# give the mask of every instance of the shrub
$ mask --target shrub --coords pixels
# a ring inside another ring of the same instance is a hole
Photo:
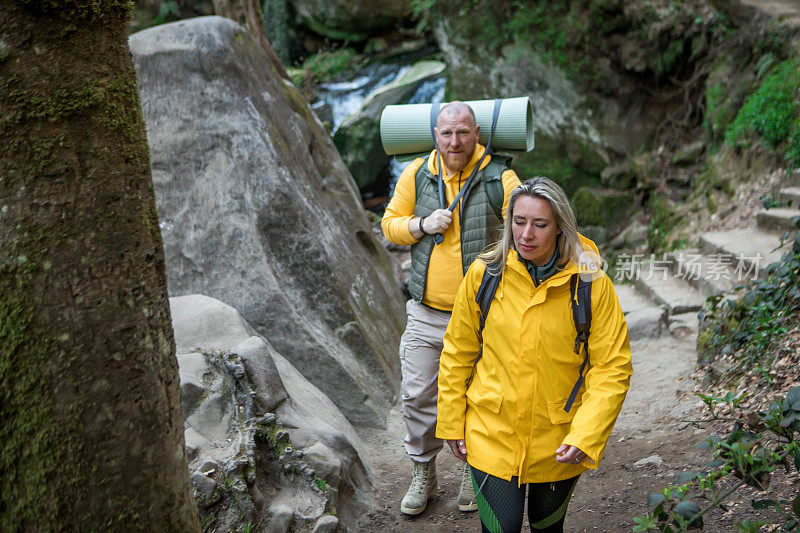
[[[800,161],[800,148],[797,143],[800,139],[800,61],[792,59],[775,65],[762,83],[746,100],[732,124],[726,129],[725,138],[730,145],[744,145],[751,136],[758,135],[767,148],[782,151],[790,164],[796,167]]]

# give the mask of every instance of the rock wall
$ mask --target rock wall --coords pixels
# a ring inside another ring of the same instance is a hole
[[[363,445],[353,428],[336,406],[318,389],[312,385],[231,307],[207,296],[190,295],[170,299],[179,366],[187,452],[196,501],[205,529],[220,531],[243,531],[247,524],[258,524],[258,531],[346,531],[372,503],[370,474],[363,458]]]
[[[411,14],[410,3],[406,0],[296,0],[291,3],[300,23],[316,33],[329,38],[353,41],[361,41],[372,35],[392,28],[401,19],[407,17]]]
[[[151,28],[129,37],[138,72],[142,104],[151,150],[152,168],[166,256],[169,293],[173,296],[203,292],[232,306],[313,384],[329,396],[353,423],[381,426],[399,388],[398,342],[404,323],[404,307],[392,260],[375,239],[352,178],[328,136],[296,88],[278,75],[265,53],[243,28],[222,17],[203,17]]]

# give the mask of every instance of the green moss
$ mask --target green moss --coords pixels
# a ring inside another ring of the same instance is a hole
[[[679,242],[675,240],[671,240],[670,236],[679,226],[683,224],[683,218],[671,201],[661,196],[654,196],[650,203],[651,217],[648,229],[648,248],[655,253],[660,253],[675,250],[678,246]]]
[[[54,398],[47,377],[47,367],[53,359],[53,344],[36,328],[28,281],[31,272],[36,270],[35,262],[27,261],[18,266],[0,265],[0,293],[4,294],[0,302],[0,381],[6,385],[0,388],[0,417],[3,421],[0,431],[0,496],[1,507],[0,530],[15,531],[29,524],[40,524],[40,516],[47,516],[56,521],[59,485],[56,480],[75,473],[69,468],[71,463],[66,454],[70,447],[62,420],[56,423]]]
[[[327,26],[323,23],[313,18],[307,17],[302,17],[302,22],[315,33],[338,41],[355,42],[360,42],[367,39],[367,34],[364,33],[333,28]]]
[[[615,229],[628,219],[633,207],[633,197],[626,193],[613,192],[598,188],[590,187],[580,187],[573,196],[572,201],[578,223],[582,226],[597,226],[607,229]]]
[[[784,153],[787,159],[797,165],[800,161],[800,148],[796,142],[800,137],[800,72],[800,60],[792,59],[776,65],[766,77],[762,83],[746,100],[732,124],[726,129],[725,140],[732,145],[745,145],[756,134],[768,148],[778,150]]]
[[[323,51],[309,56],[304,62],[302,67],[312,75],[314,80],[318,82],[324,82],[333,80],[340,75],[353,70],[359,66],[361,62],[361,58],[354,49],[347,47],[334,50]]]
[[[715,336],[711,328],[702,330],[698,335],[696,342],[696,349],[699,363],[706,362],[714,357],[713,347],[715,339]]]
[[[386,163],[387,157],[378,139],[380,139],[379,122],[373,118],[362,116],[337,130],[333,138],[334,143],[359,188],[362,188],[371,184],[379,178]]]
[[[512,166],[522,181],[537,176],[544,176],[554,180],[564,189],[569,197],[581,186],[600,186],[599,176],[591,174],[573,164],[566,152],[565,146],[558,141],[545,136],[541,136],[536,138],[536,146],[533,151],[523,154],[513,160]]]
[[[674,68],[684,51],[684,42],[680,40],[674,40],[669,42],[665,48],[658,54],[652,56],[649,61],[649,66],[651,70],[659,76],[669,72]]]
[[[705,99],[706,112],[704,118],[704,128],[712,139],[721,137],[728,125],[735,117],[735,113],[730,104],[726,102],[727,90],[724,84],[720,82],[713,85],[706,90]]]

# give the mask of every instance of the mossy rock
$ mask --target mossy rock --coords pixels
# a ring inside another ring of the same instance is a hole
[[[591,174],[575,165],[567,154],[566,146],[562,141],[545,136],[537,136],[535,149],[514,159],[512,166],[522,181],[537,176],[544,176],[553,180],[563,188],[568,196],[572,195],[579,188],[583,186],[600,186],[599,176]]]
[[[630,189],[636,186],[637,181],[636,176],[631,170],[629,163],[623,163],[604,168],[600,174],[600,180],[603,185],[615,189]]]
[[[658,160],[655,154],[651,152],[644,152],[634,157],[630,162],[629,168],[631,172],[635,177],[638,188],[645,190],[655,188],[658,184],[660,176],[660,169]]]
[[[575,193],[572,200],[578,223],[582,226],[599,226],[612,231],[628,220],[633,210],[635,201],[634,197],[629,194],[596,187],[581,187]]]
[[[678,242],[670,239],[670,236],[676,228],[684,223],[684,215],[680,211],[675,203],[663,196],[653,196],[650,202],[651,219],[648,228],[648,248],[655,253],[670,251],[678,247]]]
[[[590,175],[599,176],[603,170],[610,162],[610,158],[604,149],[598,145],[576,136],[572,136],[565,141],[565,148],[567,156],[574,166]]]
[[[735,148],[723,143],[718,151],[707,156],[705,170],[697,175],[695,182],[695,189],[701,193],[716,190],[721,191],[730,196],[734,194],[738,184],[750,182],[769,173],[780,165],[776,155],[756,146],[746,149]]]
[[[697,162],[705,149],[705,143],[701,140],[689,144],[677,150],[672,159],[672,164],[680,166],[683,165],[691,165]]]
[[[579,229],[580,233],[594,242],[599,245],[608,242],[608,232],[606,228],[599,226],[590,226],[581,226]]]
[[[388,157],[384,152],[379,141],[380,137],[379,122],[369,117],[362,116],[349,123],[347,127],[338,129],[334,135],[333,140],[336,147],[359,188],[365,187],[376,180],[388,162]]]

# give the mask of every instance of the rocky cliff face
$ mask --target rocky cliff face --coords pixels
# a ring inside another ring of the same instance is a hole
[[[392,28],[401,19],[407,17],[411,14],[410,3],[406,0],[294,0],[292,6],[297,15],[298,21],[309,29],[323,36],[335,39],[343,39],[353,41],[361,41],[370,36]]]
[[[352,179],[330,139],[295,87],[278,75],[263,51],[244,29],[222,17],[203,17],[160,26],[130,36],[130,44],[138,70],[143,112],[147,126],[166,260],[170,296],[202,292],[232,306],[310,381],[332,399],[352,423],[381,426],[400,385],[397,346],[404,322],[403,299],[396,281],[393,262],[374,237]]]

